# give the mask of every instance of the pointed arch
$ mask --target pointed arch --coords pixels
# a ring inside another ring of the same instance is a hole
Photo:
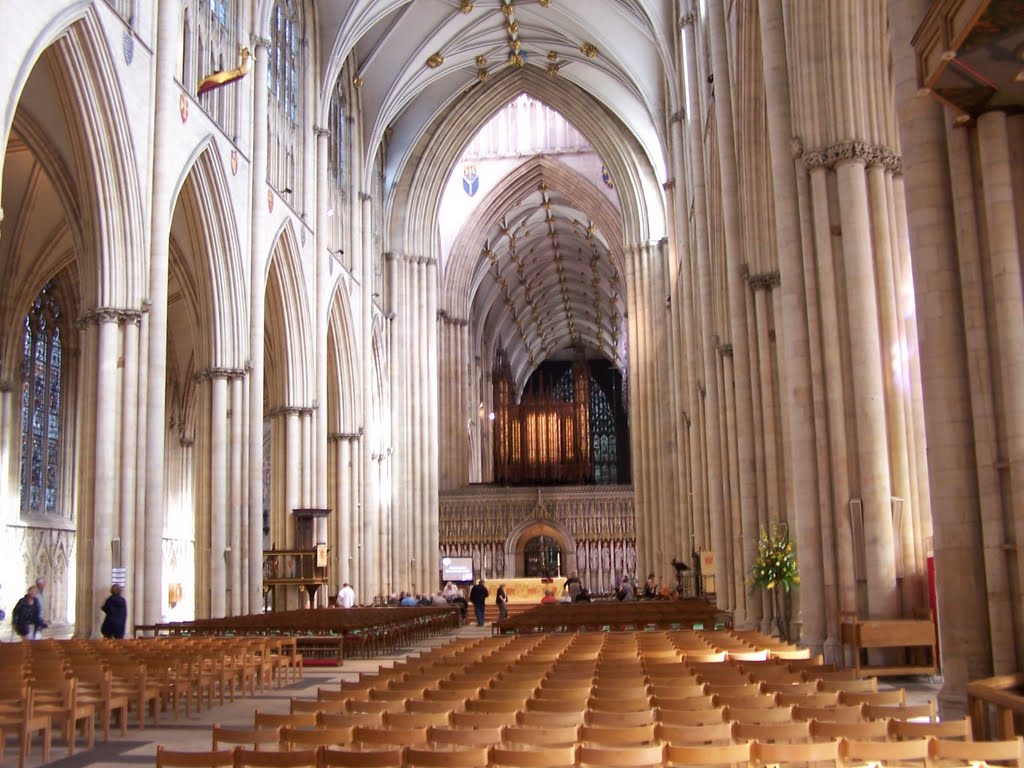
[[[358,396],[358,347],[354,330],[355,323],[347,291],[343,280],[339,280],[335,287],[329,308],[327,346],[328,362],[328,433],[352,434],[357,430],[359,421]]]
[[[616,115],[583,89],[564,79],[554,79],[531,66],[520,70],[509,68],[488,83],[486,88],[473,88],[436,118],[408,157],[416,159],[415,167],[409,164],[400,169],[388,203],[393,236],[392,250],[410,253],[433,254],[437,243],[436,224],[444,185],[472,138],[488,120],[513,99],[524,93],[555,108],[585,136],[601,157],[615,181],[621,199],[622,247],[661,238],[668,232],[663,192],[653,165],[640,143]]]
[[[179,213],[184,217],[188,241],[172,251],[172,268],[175,277],[189,301],[189,315],[196,343],[197,364],[201,367],[242,368],[248,354],[248,311],[247,290],[237,226],[228,190],[228,182],[213,139],[209,137],[198,146],[191,156],[175,189],[172,228]]]
[[[302,268],[300,247],[293,223],[286,220],[275,238],[266,278],[265,365],[265,391],[269,408],[312,402],[313,396],[313,356],[311,345],[313,334],[310,322],[309,300]]]
[[[24,88],[40,63],[45,62],[59,98],[74,153],[77,185],[82,213],[81,290],[83,307],[138,307],[147,293],[147,261],[126,256],[145,252],[144,217],[136,153],[121,88],[105,33],[93,3],[79,2],[55,16],[34,42],[18,76],[4,115],[3,136],[6,144]]]

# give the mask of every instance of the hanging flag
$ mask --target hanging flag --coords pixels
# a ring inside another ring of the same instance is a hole
[[[241,64],[238,68],[216,72],[203,78],[198,87],[198,95],[202,95],[206,93],[238,80],[245,76],[250,71],[251,61],[251,56],[248,48],[243,47],[241,50]]]

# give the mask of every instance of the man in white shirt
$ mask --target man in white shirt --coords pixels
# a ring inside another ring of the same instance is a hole
[[[339,591],[337,598],[337,605],[341,608],[354,608],[356,597],[354,590],[349,583],[345,582]]]

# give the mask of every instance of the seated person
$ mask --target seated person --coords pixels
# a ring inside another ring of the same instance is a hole
[[[430,597],[430,604],[434,606],[444,606],[448,605],[448,602],[441,591],[439,591]]]
[[[558,602],[554,595],[552,590],[548,589],[549,590],[545,590],[544,597],[540,600],[541,604],[553,604]]]
[[[643,590],[643,599],[653,599],[659,596],[659,587],[654,573],[650,573],[648,577]]]
[[[416,606],[418,602],[416,597],[410,593],[404,592],[403,590],[399,601],[399,605],[404,606]]]

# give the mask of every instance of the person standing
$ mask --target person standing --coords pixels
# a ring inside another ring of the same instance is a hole
[[[489,592],[484,583],[482,578],[471,588],[469,599],[473,603],[478,626],[484,626],[485,608],[486,600],[489,596]]]
[[[499,585],[496,594],[496,603],[498,608],[499,618],[499,622],[504,620],[508,617],[507,606],[508,600],[504,583]]]
[[[337,606],[341,608],[354,608],[356,597],[353,587],[348,582],[344,582],[337,596]]]
[[[19,599],[12,612],[12,623],[15,631],[23,640],[36,639],[41,628],[46,627],[41,615],[41,604],[39,600],[37,587],[33,585],[29,587],[25,595]]]
[[[578,577],[577,572],[573,571],[567,579],[562,589],[568,594],[571,602],[576,602],[582,589],[582,583]]]
[[[101,635],[106,638],[121,639],[125,638],[127,615],[127,604],[121,593],[122,589],[120,585],[115,584],[110,587],[110,594],[101,607],[105,617],[101,627]]]

